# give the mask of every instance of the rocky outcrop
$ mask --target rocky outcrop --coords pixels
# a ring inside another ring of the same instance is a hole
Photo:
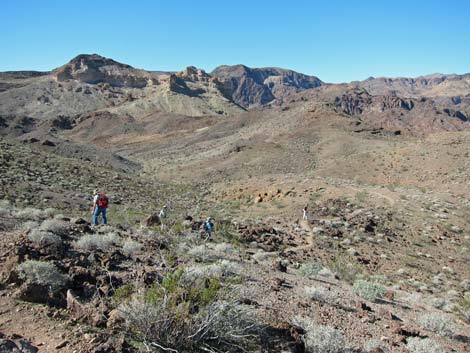
[[[321,86],[324,83],[316,77],[298,73],[294,71],[277,68],[250,68],[243,65],[228,66],[224,65],[216,68],[211,74],[214,77],[219,79],[220,81],[227,82],[227,87],[230,87],[231,97],[236,103],[246,108],[253,106],[265,105],[275,100],[283,101],[290,95],[296,92]]]
[[[147,71],[136,69],[131,66],[117,62],[111,59],[106,58],[96,54],[88,55],[83,54],[76,57],[65,65],[52,71],[53,77],[58,81],[76,80],[85,83],[94,84],[103,83],[107,83],[113,86],[121,87],[142,88],[148,85],[157,84],[158,82],[157,78]]]
[[[354,116],[355,115],[360,115],[367,107],[371,105],[372,101],[372,97],[368,93],[366,90],[360,89],[355,89],[346,92],[340,96],[337,96],[334,101],[334,106],[340,111],[348,115]]]

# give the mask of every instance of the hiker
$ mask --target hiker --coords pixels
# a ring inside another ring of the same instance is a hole
[[[165,226],[164,227],[163,219],[167,218],[168,214],[167,213],[167,207],[165,204],[160,211],[159,216],[160,221],[161,225],[161,230],[163,230]]]
[[[305,220],[309,219],[307,217],[307,213],[308,205],[307,205],[303,208],[302,212],[303,210],[303,215],[302,219]]]
[[[100,214],[102,215],[103,223],[103,224],[107,224],[106,210],[108,207],[108,199],[105,194],[100,193],[96,188],[93,193],[93,208],[92,206],[93,223],[94,225],[98,225],[98,218]]]
[[[213,223],[213,219],[210,217],[208,217],[206,221],[202,223],[202,228],[205,234],[207,234],[206,240],[209,239],[213,230],[214,225]]]

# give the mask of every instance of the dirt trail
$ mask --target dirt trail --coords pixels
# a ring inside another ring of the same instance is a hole
[[[35,305],[17,302],[10,297],[0,296],[0,332],[8,336],[21,336],[39,349],[39,352],[58,352],[58,346],[66,344],[59,352],[83,352],[83,350],[73,347],[70,341],[70,329],[65,323],[54,320],[46,316],[47,308],[41,305]]]

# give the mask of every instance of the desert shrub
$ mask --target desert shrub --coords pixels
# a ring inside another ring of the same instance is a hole
[[[41,225],[39,229],[46,232],[50,232],[60,236],[66,236],[68,233],[70,229],[70,224],[66,222],[56,219],[49,219],[44,221]]]
[[[50,232],[39,230],[41,229],[34,229],[28,233],[28,239],[37,245],[42,246],[53,246],[58,248],[63,244],[62,239],[58,236]]]
[[[197,278],[217,278],[228,277],[233,275],[237,275],[241,276],[243,273],[242,267],[237,263],[232,261],[226,260],[220,260],[216,262],[208,265],[196,266],[192,266],[187,268],[184,272],[183,276],[185,280],[191,281]]]
[[[331,304],[335,304],[337,301],[338,297],[336,292],[328,289],[324,287],[305,287],[304,291],[305,291],[306,296],[311,299],[317,301]]]
[[[317,353],[317,352],[328,353],[344,353],[349,352],[349,349],[346,340],[340,331],[328,326],[320,325],[316,325],[310,321],[302,318],[297,318],[293,322],[305,330],[305,333],[302,337],[305,347],[306,352]]]
[[[134,339],[143,342],[148,345],[165,350],[169,348],[187,352],[195,352],[200,351],[217,352],[234,351],[241,347],[248,348],[255,342],[259,326],[248,310],[232,301],[223,300],[220,281],[216,278],[198,277],[189,284],[184,276],[184,269],[180,268],[173,272],[166,275],[161,284],[155,283],[143,293],[135,294],[131,300],[119,306],[129,332],[134,335]]]
[[[88,234],[83,236],[75,242],[75,245],[78,249],[91,251],[96,250],[108,251],[113,246],[119,244],[120,240],[119,236],[115,233],[109,233],[104,235],[94,234]]]
[[[357,279],[361,277],[362,275],[360,267],[356,264],[351,263],[345,256],[337,256],[330,264],[329,262],[329,267],[340,279],[349,283],[354,283]]]
[[[17,218],[24,220],[32,220],[39,221],[45,218],[46,218],[44,211],[38,209],[27,207],[29,208],[20,209],[15,211],[13,215]]]
[[[381,285],[377,283],[370,282],[363,280],[359,280],[354,283],[353,292],[364,299],[371,301],[374,301],[383,297],[385,293],[385,288]]]
[[[210,254],[209,254],[207,246],[203,244],[203,245],[194,246],[187,251],[188,254],[193,257],[200,261],[204,262],[209,260],[210,258]]]
[[[13,213],[14,207],[7,201],[9,200],[0,200],[0,217],[7,217],[11,216],[12,211]]]
[[[418,337],[411,337],[407,339],[407,343],[406,346],[409,351],[413,353],[444,353],[445,351],[434,341],[428,338],[422,339]]]
[[[323,267],[321,264],[312,262],[313,263],[307,263],[301,264],[298,270],[299,274],[304,277],[312,277],[316,276],[322,271]]]
[[[226,260],[220,260],[208,266],[208,272],[209,276],[214,277],[228,276],[230,275],[237,274],[241,274],[242,270],[241,266],[237,263],[232,261]]]
[[[261,262],[273,257],[277,255],[276,253],[270,252],[266,252],[260,249],[255,253],[252,256],[253,259],[259,262]]]
[[[130,302],[119,307],[122,316],[129,331],[134,335],[135,339],[153,347],[165,350],[173,349],[185,352],[216,352],[239,351],[241,346],[245,349],[252,347],[256,344],[259,333],[259,326],[249,312],[241,306],[231,302],[214,302],[192,313],[184,301],[175,306],[170,297],[166,296],[155,302],[148,302],[143,296],[133,298]]]
[[[390,347],[389,346],[389,345],[382,341],[377,339],[372,339],[368,341],[367,341],[364,346],[364,350],[367,352],[378,352],[376,351],[384,352],[388,352]]]
[[[35,221],[27,221],[21,224],[21,229],[26,231],[30,231],[39,227],[39,223]]]
[[[126,302],[130,299],[132,295],[135,291],[135,286],[132,284],[125,284],[120,287],[116,288],[112,297],[112,300],[115,305],[119,305]]]
[[[456,310],[462,317],[465,322],[470,323],[470,295],[467,295],[465,298],[461,299],[457,307],[456,306]]]
[[[143,246],[141,243],[130,239],[129,239],[125,241],[122,248],[123,252],[126,256],[132,256],[136,253],[140,252],[142,250]]]
[[[453,323],[450,318],[442,314],[438,313],[429,313],[421,316],[418,321],[421,326],[426,329],[433,332],[437,333],[441,335],[450,336],[454,333],[455,328]]]
[[[38,261],[34,260],[28,260],[16,266],[20,277],[28,281],[42,285],[49,286],[52,290],[56,290],[62,288],[66,284],[67,280],[67,276],[60,273],[54,264],[47,262]]]
[[[234,252],[234,248],[232,244],[223,242],[224,243],[219,243],[214,245],[213,248],[214,251],[218,253],[228,254],[232,254]]]

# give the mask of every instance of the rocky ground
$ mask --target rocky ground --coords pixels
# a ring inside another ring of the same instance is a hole
[[[309,353],[384,352],[437,353],[470,351],[470,274],[468,250],[470,246],[469,190],[468,76],[432,76],[413,79],[374,80],[329,86],[315,77],[275,68],[220,67],[211,74],[190,66],[178,73],[147,72],[95,55],[81,55],[52,72],[0,73],[0,352],[276,352]],[[92,190],[99,189],[110,197],[109,226],[93,226],[89,223]],[[215,219],[215,233],[201,234],[200,225],[209,215]],[[157,212],[167,204],[169,217],[161,221]],[[302,219],[302,208],[308,205],[307,219]]]

